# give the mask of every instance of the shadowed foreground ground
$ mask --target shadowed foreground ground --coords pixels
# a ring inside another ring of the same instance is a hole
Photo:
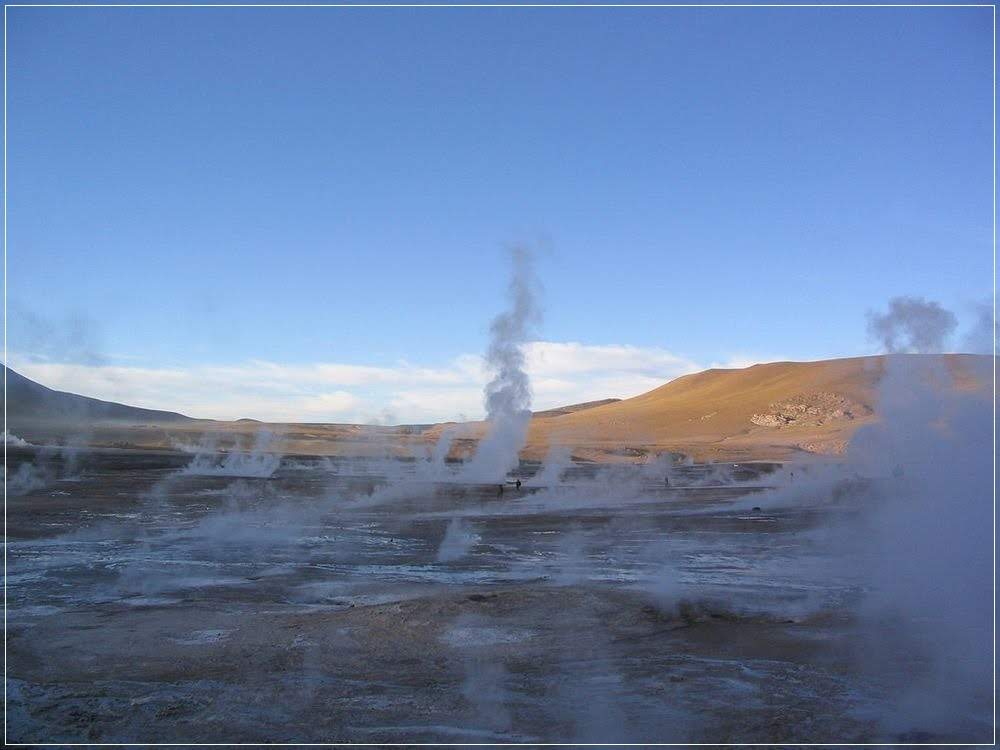
[[[31,742],[424,741],[624,741],[787,742],[937,740],[988,736],[989,728],[968,717],[946,727],[884,720],[902,687],[922,666],[911,662],[897,672],[865,669],[851,613],[858,582],[815,572],[820,551],[809,534],[843,510],[807,508],[753,511],[752,494],[769,483],[771,466],[738,468],[743,483],[715,487],[706,467],[693,467],[666,488],[654,478],[617,476],[603,485],[578,466],[559,493],[511,487],[498,499],[495,486],[385,480],[379,466],[286,460],[271,478],[182,475],[177,455],[121,452],[83,455],[46,486],[10,501],[8,738]],[[15,462],[33,454],[14,451]]]

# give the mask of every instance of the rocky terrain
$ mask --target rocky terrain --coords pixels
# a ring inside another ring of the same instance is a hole
[[[873,412],[872,407],[841,394],[828,392],[818,392],[796,396],[784,401],[770,404],[767,412],[753,415],[750,421],[754,424],[765,427],[781,428],[791,426],[811,426],[816,427],[834,422],[854,420],[871,416]]]

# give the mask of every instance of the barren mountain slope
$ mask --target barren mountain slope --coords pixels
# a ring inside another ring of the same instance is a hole
[[[876,418],[878,382],[886,361],[880,356],[806,362],[780,362],[756,365],[745,369],[715,369],[684,376],[643,395],[588,410],[533,422],[529,439],[532,454],[542,454],[550,442],[573,444],[581,457],[599,458],[620,455],[626,458],[642,451],[674,450],[703,458],[783,458],[798,451],[838,454],[858,427]],[[961,385],[970,387],[973,355],[947,355],[946,360]]]

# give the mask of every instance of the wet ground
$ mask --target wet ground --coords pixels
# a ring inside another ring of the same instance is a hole
[[[533,486],[526,466],[522,488],[427,479],[414,465],[284,458],[276,469],[258,457],[212,475],[213,457],[202,474],[184,473],[192,456],[118,451],[64,455],[11,450],[9,477],[26,461],[39,468],[36,486],[8,501],[8,739],[25,742],[561,742],[800,742],[929,741],[991,736],[978,718],[935,727],[884,721],[906,675],[864,669],[852,613],[862,588],[857,580],[829,573],[816,532],[852,510],[816,504],[753,508],[773,479],[773,466],[688,467],[673,474],[670,486],[639,469],[573,467],[559,485]]]

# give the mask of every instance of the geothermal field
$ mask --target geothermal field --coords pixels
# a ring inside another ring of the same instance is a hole
[[[985,3],[123,3],[5,3],[3,160],[4,744],[17,745],[713,746],[996,745],[996,4]]]
[[[673,743],[990,742],[993,734],[993,539],[990,358],[919,354],[823,363],[787,363],[691,376],[637,398],[534,415],[522,348],[536,310],[517,255],[509,310],[494,319],[486,362],[494,376],[485,389],[487,419],[475,429],[340,430],[371,438],[365,455],[290,451],[287,435],[308,433],[302,424],[277,441],[270,426],[246,422],[224,447],[219,436],[236,424],[207,423],[57,393],[16,380],[31,405],[7,436],[7,740],[21,742]],[[672,450],[623,442],[641,419],[661,425],[660,440],[688,434],[692,449]],[[172,450],[98,444],[109,425],[135,442],[159,433]],[[525,448],[542,419],[550,445],[539,460]],[[694,454],[737,450],[743,460],[695,460]],[[44,415],[78,418],[72,429],[41,424]],[[170,418],[167,424],[121,426],[132,419]],[[591,418],[591,437],[572,427]],[[841,441],[842,451],[809,452]]]
[[[475,460],[337,459],[278,455],[263,448],[195,453],[8,446],[9,481],[22,494],[8,499],[8,740],[23,742],[660,742],[989,741],[992,733],[990,554],[989,455],[968,449],[991,437],[981,401],[957,397],[938,410],[926,402],[859,436],[845,458],[794,463],[696,464],[670,453],[626,466],[579,463],[562,456],[542,463],[521,461],[498,483],[477,480]],[[965,421],[963,433],[921,433],[944,414]]]

